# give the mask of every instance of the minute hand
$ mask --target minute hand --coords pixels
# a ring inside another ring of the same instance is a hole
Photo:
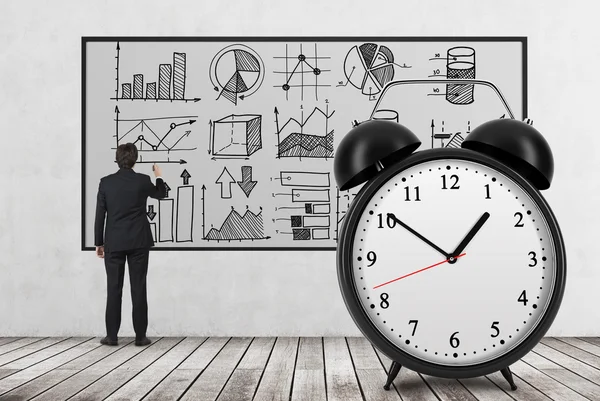
[[[490,216],[489,212],[485,212],[479,219],[473,227],[467,234],[461,242],[457,247],[455,251],[451,253],[451,256],[455,257],[461,253],[466,247]]]
[[[450,254],[449,254],[436,245],[420,234],[400,220],[392,213],[388,213],[387,216],[391,218],[397,223],[403,227],[423,241],[446,257],[446,259],[450,259]]]

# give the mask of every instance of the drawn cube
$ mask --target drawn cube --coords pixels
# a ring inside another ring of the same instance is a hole
[[[212,128],[212,154],[218,156],[249,156],[262,148],[261,131],[261,115],[234,115],[232,114],[214,122]]]

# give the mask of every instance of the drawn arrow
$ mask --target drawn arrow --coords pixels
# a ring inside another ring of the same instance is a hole
[[[241,166],[242,177],[242,181],[238,181],[237,183],[245,194],[248,197],[258,182],[256,181],[252,181],[252,166]]]
[[[117,42],[117,46],[116,48],[117,52],[116,59],[116,86],[115,97],[118,102],[119,82],[119,69],[120,49],[120,44],[121,43]]]
[[[277,133],[281,132],[280,131],[279,129],[278,116],[279,113],[277,107],[275,107],[274,110],[275,115],[276,129]]]
[[[188,185],[189,183],[189,179],[191,176],[187,169],[184,169],[180,177],[183,178],[183,185]]]
[[[118,148],[119,142],[118,130],[119,124],[119,117],[120,111],[118,107],[119,106],[115,106],[116,120],[116,136],[115,134],[117,146]]]
[[[148,208],[148,212],[146,213],[148,217],[151,221],[153,221],[157,213],[154,211],[154,207],[153,205],[149,205]]]
[[[168,197],[169,192],[171,189],[165,181],[166,192],[166,196],[164,197]]]
[[[228,199],[232,197],[231,190],[231,184],[236,182],[229,172],[226,167],[225,167],[220,175],[215,182],[217,184],[221,184],[221,199]]]
[[[432,118],[431,127],[431,137],[432,145],[431,143],[432,149],[434,146],[434,142],[433,144],[434,138],[434,130],[435,126],[434,121]]]
[[[202,188],[202,238],[204,239],[206,238],[205,227],[205,192],[206,188],[204,184],[203,184],[201,190]]]
[[[213,125],[212,120],[209,120],[209,145],[208,154],[211,154],[212,144],[212,138],[213,134],[212,127]]]

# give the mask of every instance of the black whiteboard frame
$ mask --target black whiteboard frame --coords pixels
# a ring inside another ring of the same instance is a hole
[[[527,57],[527,37],[517,36],[466,37],[462,36],[447,36],[443,37],[435,36],[404,37],[398,36],[326,36],[322,37],[314,36],[288,36],[284,37],[258,36],[187,36],[183,37],[179,36],[82,36],[82,45],[81,104],[82,108],[81,115],[81,141],[82,147],[81,176],[82,181],[81,196],[81,251],[94,251],[95,247],[86,246],[86,79],[87,43],[96,42],[224,42],[238,41],[259,42],[299,42],[303,41],[328,42],[445,42],[520,42],[522,46],[522,95],[522,118],[527,118],[527,105],[528,91],[527,70],[528,66]],[[249,246],[195,247],[169,247],[153,246],[151,251],[215,251],[222,250],[229,251],[233,250],[238,251],[335,251],[338,247],[258,247],[254,248]]]

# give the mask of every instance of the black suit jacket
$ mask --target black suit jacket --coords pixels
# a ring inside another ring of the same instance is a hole
[[[99,185],[95,222],[95,245],[100,246],[104,245],[107,251],[118,251],[152,247],[154,243],[150,226],[146,213],[147,197],[158,199],[165,198],[167,193],[165,184],[162,178],[157,178],[155,186],[148,175],[137,173],[133,169],[121,168],[115,173],[102,178]],[[104,225],[106,217],[106,230]]]

